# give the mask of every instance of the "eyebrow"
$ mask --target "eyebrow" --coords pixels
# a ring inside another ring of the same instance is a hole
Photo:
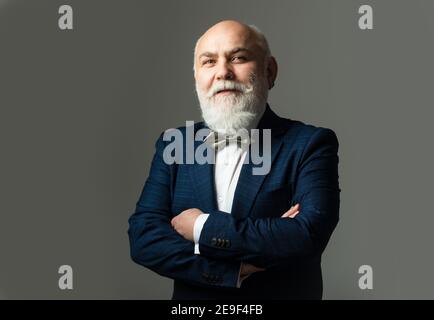
[[[249,53],[252,51],[247,48],[243,47],[238,47],[233,49],[228,53],[233,54],[244,51]]]
[[[227,52],[230,55],[240,52],[244,52],[243,51],[250,53],[251,51],[250,49],[243,47],[236,47]],[[200,59],[203,57],[213,57],[217,55],[218,54],[214,53],[208,51],[199,55],[198,59]]]

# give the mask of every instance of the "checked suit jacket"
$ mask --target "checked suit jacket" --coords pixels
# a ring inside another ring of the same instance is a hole
[[[331,129],[317,127],[277,116],[268,105],[258,125],[258,129],[271,129],[271,169],[266,175],[252,175],[252,168],[257,165],[251,162],[243,164],[234,196],[232,209],[230,214],[218,210],[215,197],[213,164],[183,163],[166,164],[163,158],[164,149],[170,142],[164,141],[162,134],[155,144],[156,148],[150,171],[133,214],[129,219],[129,235],[131,254],[133,261],[165,277],[174,279],[172,299],[322,299],[322,289],[321,256],[339,219],[340,191],[338,179],[338,139]],[[189,208],[197,208],[210,215],[203,227],[199,241],[200,255],[194,254],[194,243],[185,239],[172,228],[170,221],[176,215]],[[236,288],[241,261],[267,269],[253,274],[243,281],[241,288]],[[280,218],[295,203],[300,203],[300,213],[294,218]],[[194,132],[207,126],[201,122],[194,125]],[[195,149],[204,142],[197,141],[193,143]],[[185,139],[186,128],[182,126],[181,131]]]

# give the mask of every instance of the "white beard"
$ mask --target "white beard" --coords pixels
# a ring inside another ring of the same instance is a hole
[[[237,82],[226,80],[215,83],[208,92],[201,91],[196,81],[196,89],[202,113],[202,118],[211,130],[227,135],[235,135],[238,131],[243,129],[250,130],[257,124],[265,109],[268,96],[268,84],[264,76],[256,78],[252,75],[250,85],[246,86]],[[223,89],[235,89],[241,92],[232,93],[224,96],[214,96],[214,93]]]

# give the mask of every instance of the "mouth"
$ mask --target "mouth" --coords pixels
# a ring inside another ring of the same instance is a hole
[[[225,89],[217,91],[215,95],[228,95],[232,94],[239,93],[239,91],[234,89]]]

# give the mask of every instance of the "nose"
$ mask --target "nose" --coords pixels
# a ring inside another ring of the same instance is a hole
[[[216,80],[234,80],[234,74],[233,72],[226,62],[219,64],[218,69],[216,75]]]

